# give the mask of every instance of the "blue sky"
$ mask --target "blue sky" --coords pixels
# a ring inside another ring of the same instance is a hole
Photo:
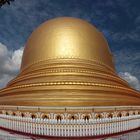
[[[20,63],[21,54],[23,49],[22,48],[25,44],[27,39],[33,30],[43,22],[49,19],[54,18],[60,16],[68,16],[77,17],[88,21],[94,25],[103,33],[107,40],[114,56],[114,61],[116,66],[117,72],[135,88],[140,89],[140,0],[16,0],[9,5],[4,5],[0,10],[0,64],[1,62],[0,71],[0,86],[2,87],[8,80],[12,78],[17,74],[19,69]]]

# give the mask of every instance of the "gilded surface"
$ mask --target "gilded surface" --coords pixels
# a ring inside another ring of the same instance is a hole
[[[32,64],[38,61],[41,61],[49,59],[60,58],[77,58],[89,60],[95,60],[103,63],[111,67],[112,68],[114,68],[112,62],[112,56],[106,41],[102,35],[95,27],[84,21],[79,19],[73,18],[57,18],[55,19],[54,19],[44,23],[35,30],[30,37],[27,42],[23,58],[22,69],[23,69]]]
[[[118,77],[115,71],[114,66],[112,62],[112,56],[107,44],[107,43],[101,33],[97,31],[95,27],[84,21],[79,19],[71,18],[57,18],[46,22],[34,31],[27,42],[24,52],[20,74],[16,78],[9,82],[6,88],[0,90],[0,104],[3,105],[31,106],[119,106],[140,105],[140,96],[139,92],[129,87],[129,85],[123,80]]]

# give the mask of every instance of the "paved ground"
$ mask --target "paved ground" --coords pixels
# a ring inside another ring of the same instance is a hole
[[[0,140],[31,140],[30,138],[23,136],[19,136],[21,135],[14,134],[7,132],[6,132],[2,130],[0,130]]]

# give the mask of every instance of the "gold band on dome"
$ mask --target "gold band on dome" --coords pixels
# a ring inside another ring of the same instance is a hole
[[[27,71],[26,70],[31,68],[33,66],[39,64],[43,62],[48,64],[48,65],[52,63],[51,61],[56,61],[60,60],[61,61],[62,59],[62,63],[64,60],[64,62],[69,60],[70,61],[74,60],[78,62],[82,61],[80,62],[83,63],[88,64],[89,63],[91,65],[95,64],[93,63],[98,64],[104,67],[105,67],[110,70],[110,71],[114,73],[115,72],[114,68],[112,68],[109,66],[98,60],[88,60],[84,59],[86,60],[78,58],[74,58],[70,57],[72,58],[58,58],[50,59],[42,60],[34,62],[30,65],[29,66],[27,65],[23,70],[22,68],[21,72]]]
[[[121,84],[124,84],[125,86],[129,84],[128,83],[122,79],[121,79],[118,77],[107,74],[105,74],[94,72],[83,71],[77,70],[77,71],[75,70],[71,71],[73,70],[69,71],[68,70],[66,71],[61,71],[53,70],[55,71],[51,70],[53,71],[41,72],[36,74],[32,74],[24,75],[19,77],[14,80],[13,80],[9,83],[7,84],[10,85],[16,83],[19,81],[23,81],[29,79],[42,77],[47,76],[58,76],[62,75],[60,76],[65,75],[75,76],[88,77],[95,77],[103,79],[107,79],[113,81],[115,81]],[[71,73],[68,73],[69,72]]]
[[[74,85],[89,86],[98,86],[102,87],[115,88],[127,90],[133,91],[133,89],[123,87],[122,85],[122,87],[120,86],[109,85],[105,84],[94,83],[88,82],[90,83],[84,82],[70,82],[72,81],[68,82],[69,81],[65,82],[61,82],[57,81],[59,82],[51,82],[43,83],[31,84],[27,84],[19,86],[10,87],[6,89],[1,90],[4,91],[14,89],[24,88],[28,87],[43,86],[48,86],[63,85]]]

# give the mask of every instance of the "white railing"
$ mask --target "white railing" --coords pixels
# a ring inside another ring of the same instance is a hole
[[[0,127],[18,131],[21,132],[27,133],[40,135],[55,136],[71,137],[72,136],[91,136],[104,135],[109,134],[116,133],[133,129],[140,127],[140,115],[135,115],[122,117],[106,118],[99,119],[95,119],[83,120],[85,119],[77,120],[51,120],[53,119],[47,120],[49,119],[36,118],[34,119],[25,117],[17,116],[13,116],[2,114],[0,114]]]

